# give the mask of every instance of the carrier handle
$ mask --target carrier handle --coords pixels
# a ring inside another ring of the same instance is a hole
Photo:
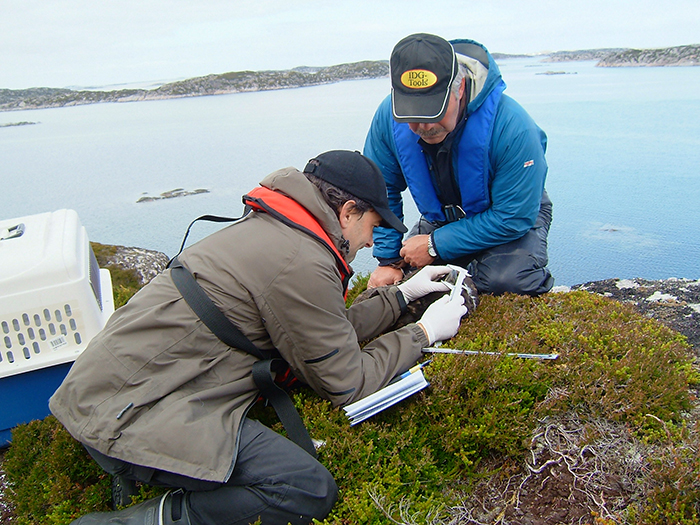
[[[25,227],[24,223],[20,223],[16,225],[5,229],[5,231],[0,234],[0,241],[7,240],[20,237],[25,233]]]

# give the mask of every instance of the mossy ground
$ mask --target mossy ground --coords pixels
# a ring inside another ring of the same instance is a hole
[[[531,297],[508,295],[499,297],[483,296],[478,310],[464,320],[458,334],[446,347],[516,353],[559,353],[556,361],[525,360],[503,355],[436,355],[424,370],[431,387],[352,428],[342,412],[306,389],[296,391],[293,398],[313,437],[325,441],[319,456],[338,482],[341,495],[326,524],[432,523],[611,524],[700,524],[700,442],[696,403],[690,388],[700,381],[690,348],[683,337],[657,322],[639,315],[632,307],[583,291]],[[89,510],[109,509],[109,481],[52,417],[17,428],[5,460],[8,498],[14,503],[15,524],[63,524]],[[270,409],[259,407],[252,414],[282,432]]]

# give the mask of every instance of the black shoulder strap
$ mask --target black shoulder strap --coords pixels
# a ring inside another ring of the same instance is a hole
[[[229,217],[212,215],[204,215],[199,217],[195,219],[189,224],[185,234],[182,241],[180,248],[176,255],[170,260],[169,266],[175,258],[183,251],[192,226],[198,221],[202,220],[204,221],[224,223],[227,222],[235,222],[240,220],[244,218],[249,213],[250,209],[246,208],[243,215],[240,217],[233,218]]]
[[[188,304],[201,320],[218,338],[229,346],[243,350],[253,355],[259,359],[269,359],[270,356],[265,355],[246,337],[240,331],[221,311],[213,302],[196,281],[190,271],[185,268],[175,256],[170,265],[172,278],[176,286]]]
[[[272,359],[255,346],[220,310],[196,281],[191,272],[175,257],[170,264],[172,280],[188,304],[206,326],[223,342],[229,346],[248,352],[259,359],[253,366],[252,372],[254,381],[263,396],[270,401],[291,440],[314,457],[317,457],[313,443],[289,395],[274,382],[272,372],[280,371],[286,363],[280,358]]]
[[[281,372],[288,365],[282,358],[257,361],[252,368],[254,382],[264,397],[269,400],[286,431],[289,438],[313,457],[317,457],[316,451],[310,436],[288,393],[274,382],[272,371]]]

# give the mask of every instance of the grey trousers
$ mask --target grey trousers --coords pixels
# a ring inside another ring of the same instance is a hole
[[[434,264],[452,264],[466,268],[470,273],[479,293],[499,295],[507,292],[534,296],[550,291],[555,281],[548,269],[547,238],[552,216],[552,205],[545,191],[541,204],[539,214],[534,227],[519,239],[453,260],[436,260]],[[420,234],[429,234],[440,226],[421,217],[411,230],[407,237]]]
[[[254,420],[245,418],[242,427],[238,457],[230,479],[224,483],[199,480],[176,474],[136,465],[103,455],[90,447],[86,447],[89,453],[104,470],[113,475],[117,475],[156,486],[184,489],[187,507],[192,525],[211,525],[215,524],[246,525],[260,519],[263,525],[308,524],[314,519],[322,520],[328,515],[337,498],[337,486],[327,469],[294,443]],[[230,462],[230,457],[221,459]]]

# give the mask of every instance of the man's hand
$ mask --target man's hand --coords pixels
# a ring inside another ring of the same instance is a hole
[[[434,292],[447,292],[451,290],[445,282],[438,280],[448,274],[452,270],[447,266],[426,266],[409,279],[398,286],[399,290],[402,292],[407,303]]]
[[[390,266],[378,266],[372,273],[366,287],[369,289],[398,283],[402,279],[404,275],[401,269]]]
[[[468,310],[464,303],[464,297],[460,294],[451,300],[448,295],[444,295],[429,306],[417,324],[423,328],[430,345],[438,341],[443,341],[452,338],[459,330],[461,318],[466,314]]]
[[[410,267],[421,268],[432,263],[435,259],[428,254],[428,245],[429,235],[416,235],[409,238],[403,242],[403,246],[400,252],[401,257],[407,262]]]

